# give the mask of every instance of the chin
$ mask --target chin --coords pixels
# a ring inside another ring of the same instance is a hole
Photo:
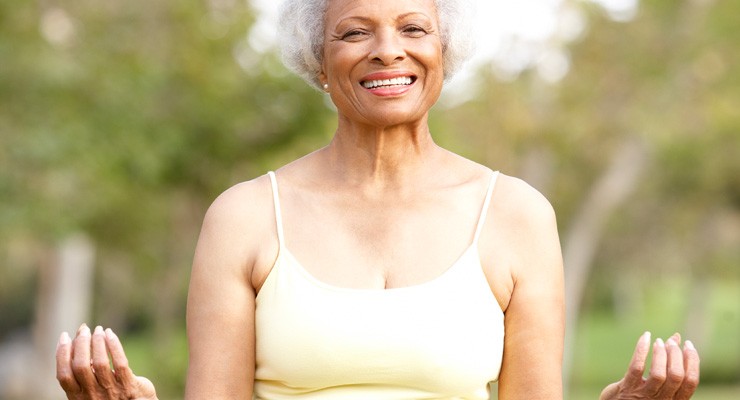
[[[387,127],[414,124],[425,121],[430,108],[427,104],[397,104],[387,104],[363,110],[355,114],[348,114],[351,116],[350,120],[357,122],[363,122],[375,127]],[[356,116],[358,118],[351,118]]]
[[[408,125],[417,125],[424,122],[423,116],[419,117],[412,118],[406,117],[402,117],[394,118],[385,116],[387,118],[381,118],[369,121],[372,126],[379,128],[388,128],[401,126]]]

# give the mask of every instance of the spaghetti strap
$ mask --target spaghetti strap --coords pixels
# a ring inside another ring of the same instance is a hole
[[[493,190],[499,174],[499,171],[491,171],[491,176],[490,181],[484,203],[480,215],[479,220],[477,224],[473,243],[477,243],[483,227],[491,201]]]
[[[271,182],[273,198],[275,215],[276,224],[278,237],[279,245],[282,248],[284,244],[283,233],[283,228],[279,196],[277,182],[275,174],[273,171],[269,171],[268,174]]]

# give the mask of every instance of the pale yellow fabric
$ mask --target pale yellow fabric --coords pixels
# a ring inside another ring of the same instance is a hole
[[[493,173],[473,243],[447,271],[432,281],[409,287],[380,290],[361,290],[336,287],[319,281],[308,272],[284,245],[278,193],[274,173],[269,173],[272,180],[280,249],[278,257],[256,299],[256,359],[255,398],[261,400],[284,399],[489,399],[489,382],[497,380],[501,365],[504,333],[503,314],[485,278],[480,264],[477,242],[497,175]]]

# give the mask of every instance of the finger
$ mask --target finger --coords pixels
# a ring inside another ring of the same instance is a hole
[[[94,374],[99,384],[106,389],[111,389],[114,385],[115,380],[110,365],[104,332],[102,326],[97,326],[94,331],[92,337],[92,363],[94,370]]]
[[[72,371],[83,392],[93,390],[97,386],[97,382],[92,372],[90,351],[91,339],[91,331],[84,323],[78,331],[77,335],[73,341],[72,362]]]
[[[665,344],[659,337],[655,342],[653,346],[652,364],[650,370],[646,383],[645,390],[648,395],[652,396],[658,393],[664,384],[666,379],[666,367],[667,357]]]
[[[136,377],[139,384],[139,388],[141,388],[141,397],[150,398],[157,398],[155,388],[152,382],[148,378],[144,377]]]
[[[669,339],[673,339],[674,340],[676,344],[680,346],[681,342],[681,337],[680,333],[677,332],[673,334]]]
[[[119,338],[117,336],[111,329],[105,329],[105,335],[106,343],[112,360],[115,378],[125,388],[130,389],[136,387],[137,384],[136,377],[131,370],[122,345]]]
[[[677,343],[671,338],[666,343],[666,351],[667,357],[665,382],[658,393],[661,398],[668,398],[673,399],[673,397],[681,386],[685,376],[683,355],[681,350]]]
[[[56,351],[56,376],[61,386],[66,393],[76,393],[80,391],[80,387],[74,376],[71,366],[72,344],[71,338],[67,332],[63,332],[60,337]]]
[[[615,383],[611,383],[606,387],[602,391],[599,397],[600,400],[612,399],[616,397],[619,391],[619,382]]]
[[[624,387],[636,387],[642,383],[645,366],[645,364],[650,347],[650,332],[645,332],[638,341],[635,349],[627,372],[624,379]]]
[[[698,386],[700,373],[699,367],[700,361],[698,353],[691,341],[687,340],[684,345],[683,357],[685,372],[684,380],[675,397],[676,400],[689,400]]]

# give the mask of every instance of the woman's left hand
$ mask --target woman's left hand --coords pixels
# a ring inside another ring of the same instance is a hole
[[[650,333],[646,332],[638,341],[633,357],[628,370],[623,379],[606,387],[601,393],[600,400],[654,399],[673,400],[681,400],[690,399],[699,384],[699,355],[691,342],[687,340],[682,350],[680,346],[681,338],[677,332],[664,343],[661,339],[657,339],[653,345],[652,364],[647,378],[643,377],[647,357],[650,347]]]

